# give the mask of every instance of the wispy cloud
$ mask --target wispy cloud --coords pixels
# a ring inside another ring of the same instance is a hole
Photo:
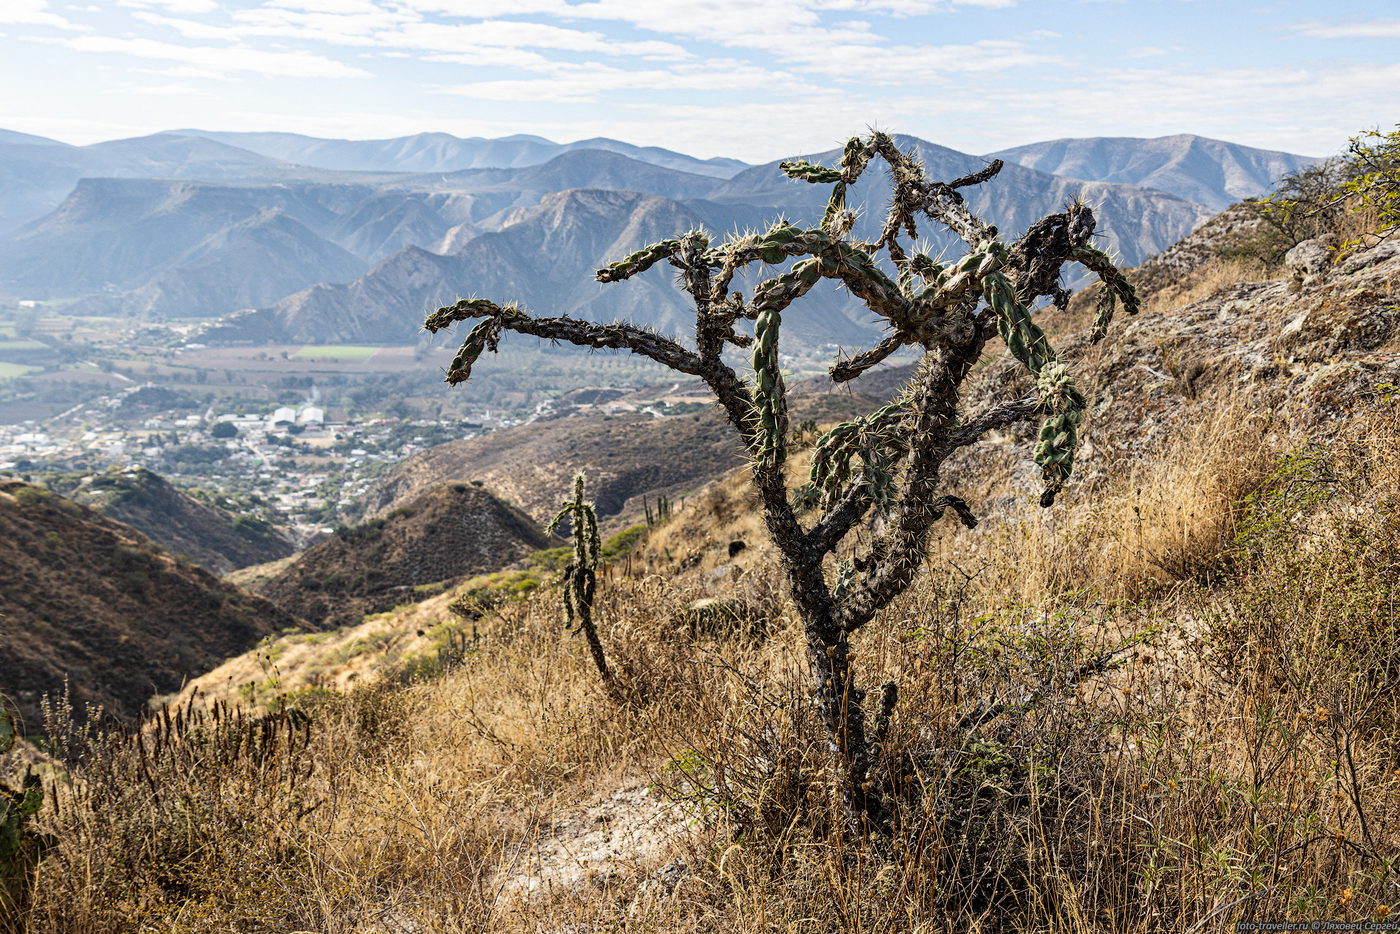
[[[71,30],[78,30],[82,28],[60,15],[49,11],[47,0],[3,0],[0,4],[0,24],[32,25],[47,26]]]
[[[65,45],[82,52],[115,53],[141,58],[181,62],[205,72],[216,73],[236,72],[289,77],[322,78],[369,77],[369,72],[329,58],[300,51],[272,51],[242,47],[186,46],[140,38],[123,38],[84,36],[67,40]]]
[[[200,14],[213,12],[219,8],[219,4],[214,0],[118,0],[119,5],[130,8],[160,8],[176,14]]]
[[[1295,32],[1311,38],[1332,39],[1358,38],[1373,39],[1393,39],[1400,38],[1400,19],[1384,18],[1358,22],[1329,24],[1320,22],[1307,22],[1294,24],[1292,28]]]

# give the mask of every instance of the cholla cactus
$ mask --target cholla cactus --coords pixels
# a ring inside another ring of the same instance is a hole
[[[975,443],[988,433],[1038,415],[1045,419],[1033,455],[1043,477],[1042,505],[1049,507],[1070,476],[1085,399],[1029,311],[1041,296],[1063,307],[1069,294],[1059,286],[1061,266],[1073,260],[1097,273],[1105,285],[1092,336],[1102,338],[1118,306],[1135,313],[1138,299],[1107,256],[1089,245],[1096,224],[1090,208],[1078,202],[1040,220],[1010,244],[969,210],[958,189],[990,181],[1003,167],[998,159],[979,172],[946,183],[928,179],[918,161],[881,132],[848,141],[836,168],[797,161],[781,165],[790,178],[833,187],[821,223],[809,229],[786,223],[716,243],[699,230],[648,247],[596,273],[601,283],[625,280],[664,260],[676,269],[697,310],[693,348],[642,327],[530,316],[518,307],[475,298],[441,308],[425,322],[431,332],[468,319],[485,319],[472,330],[447,375],[450,385],[467,379],[471,362],[506,330],[588,347],[626,349],[707,383],[747,450],[767,528],[782,557],[793,599],[806,630],[813,695],[827,728],[851,820],[881,817],[882,797],[870,777],[880,729],[869,730],[848,649],[849,638],[909,585],[921,564],[932,525],[951,508],[968,527],[976,521],[964,500],[944,490],[941,466],[957,449]],[[836,427],[816,444],[809,483],[793,494],[784,482],[789,424],[778,350],[783,314],[823,278],[836,281],[885,321],[891,333],[875,346],[830,368],[833,381],[853,380],[903,347],[922,347],[922,359],[897,401],[867,416]],[[960,408],[960,387],[997,334],[1035,380],[1036,393],[970,414]],[[854,240],[846,193],[877,156],[888,164],[893,196],[882,228],[873,241]],[[901,240],[914,244],[924,217],[945,225],[969,247],[959,260],[945,265]],[[748,299],[730,287],[738,270],[755,264],[780,265],[791,261],[791,267],[759,283]],[[824,561],[867,518],[873,523],[867,543],[829,575]],[[727,345],[752,348],[752,379],[745,380],[722,356]],[[898,688],[887,687],[875,712],[877,724],[887,724]],[[753,321],[752,337],[738,328],[743,321]]]
[[[592,616],[592,608],[596,587],[596,576],[601,548],[601,542],[594,505],[584,500],[585,476],[581,472],[574,477],[574,491],[572,499],[565,501],[562,508],[547,527],[547,532],[554,533],[566,518],[570,522],[574,547],[574,558],[565,569],[563,595],[566,617],[565,623],[574,634],[583,633],[604,685],[611,694],[616,694],[616,682],[606,660]]]

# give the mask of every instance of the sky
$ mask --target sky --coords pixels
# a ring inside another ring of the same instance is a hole
[[[180,128],[234,131],[286,131],[340,138],[384,138],[428,131],[489,138],[527,132],[563,142],[600,135],[705,157],[726,156],[757,162],[828,148],[870,127],[910,134],[977,155],[1048,138],[1193,134],[1307,155],[1333,155],[1358,131],[1400,123],[1400,0],[736,0],[99,0],[0,0],[0,127],[80,144]]]

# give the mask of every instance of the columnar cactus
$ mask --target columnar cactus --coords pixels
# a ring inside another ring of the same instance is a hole
[[[608,665],[592,616],[592,608],[596,587],[596,576],[601,548],[601,542],[594,505],[584,499],[585,476],[581,472],[575,476],[573,497],[563,503],[561,510],[548,525],[547,532],[554,533],[566,518],[571,526],[575,557],[565,568],[563,594],[566,618],[565,623],[574,634],[582,633],[585,637],[593,660],[605,687],[612,695],[617,693],[616,682]]]
[[[1009,243],[968,209],[959,189],[991,180],[1003,166],[997,159],[978,172],[946,183],[928,179],[920,163],[881,132],[849,141],[836,168],[795,160],[780,167],[792,179],[833,186],[822,220],[812,229],[785,223],[715,244],[700,230],[647,247],[597,272],[600,283],[625,280],[664,260],[676,269],[697,310],[693,348],[649,330],[625,323],[600,324],[563,317],[536,317],[515,306],[474,298],[441,308],[425,322],[434,333],[459,321],[480,318],[446,375],[452,385],[470,376],[470,364],[506,330],[587,347],[625,349],[706,382],[748,452],[768,531],[782,558],[795,605],[804,623],[813,697],[827,727],[845,804],[853,821],[882,815],[882,796],[870,777],[880,729],[869,731],[849,652],[849,638],[911,583],[923,559],[932,525],[951,508],[968,527],[976,521],[966,502],[943,489],[942,465],[955,452],[989,433],[1037,415],[1045,419],[1033,454],[1043,476],[1042,506],[1050,507],[1070,476],[1085,399],[1029,311],[1041,296],[1063,308],[1069,294],[1059,286],[1061,266],[1072,260],[1097,273],[1105,285],[1091,336],[1102,338],[1118,305],[1135,313],[1138,298],[1105,254],[1088,245],[1096,223],[1090,208],[1078,202],[1033,224],[1019,239]],[[875,346],[830,367],[834,382],[852,380],[905,346],[922,348],[922,359],[896,402],[832,430],[816,443],[808,485],[790,492],[784,479],[789,426],[778,349],[783,314],[824,277],[838,282],[888,324],[891,333]],[[960,388],[996,334],[1035,380],[1036,393],[969,414],[960,406]],[[845,194],[877,156],[888,164],[893,196],[882,228],[873,241],[856,240]],[[923,217],[942,223],[969,247],[956,262],[942,264],[914,247]],[[868,543],[829,573],[824,562],[860,523],[872,522]],[[748,299],[730,286],[741,267],[793,264],[757,285]],[[745,380],[723,357],[726,345],[752,349],[752,378]],[[884,689],[876,720],[886,725],[898,689]],[[753,321],[752,337],[737,327]]]

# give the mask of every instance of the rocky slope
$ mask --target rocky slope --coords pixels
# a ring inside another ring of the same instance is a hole
[[[461,483],[436,486],[378,518],[340,531],[311,547],[272,579],[260,585],[260,592],[283,609],[318,624],[342,626],[360,622],[363,616],[422,599],[465,577],[498,570],[551,543],[538,523],[476,485]]]
[[[74,479],[50,481],[50,485],[74,501],[136,529],[171,552],[189,558],[215,574],[224,575],[233,570],[285,558],[294,552],[294,544],[266,522],[252,517],[237,516],[204,503],[183,492],[152,471],[142,468],[128,468]]]
[[[90,702],[119,717],[135,717],[152,696],[177,691],[183,682],[242,652],[273,632],[304,628],[307,624],[267,602],[218,580],[203,569],[176,560],[135,530],[44,489],[17,481],[0,481],[0,685],[20,706],[30,731],[40,728],[40,697],[59,694],[68,682],[79,711]]]

